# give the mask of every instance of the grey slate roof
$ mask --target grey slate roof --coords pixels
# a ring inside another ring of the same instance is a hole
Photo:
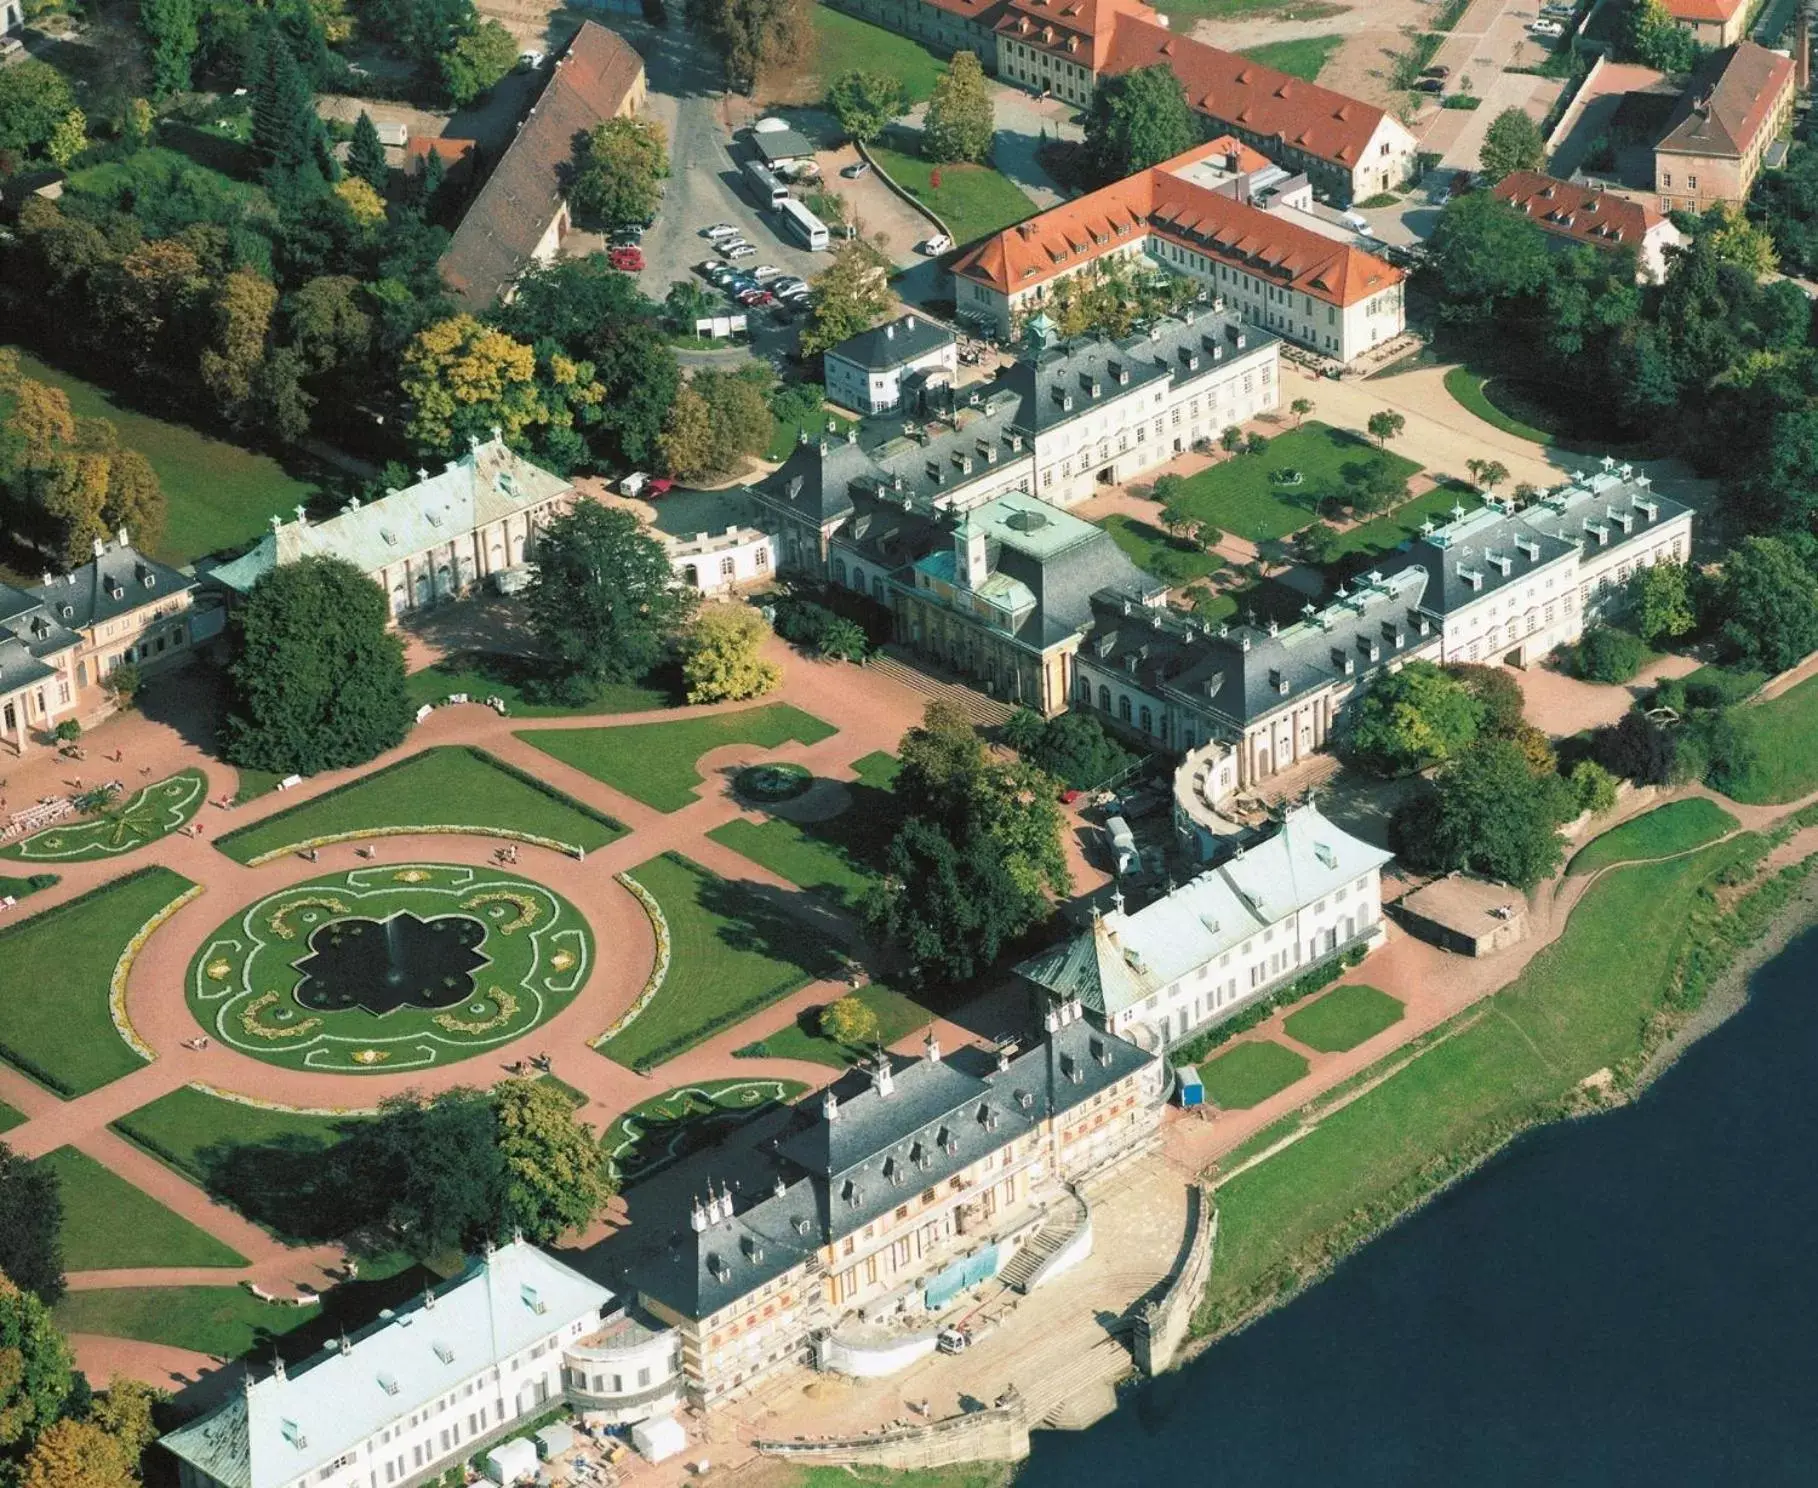
[[[75,630],[105,623],[149,605],[196,589],[196,580],[143,555],[122,539],[111,543],[97,543],[101,551],[85,565],[30,591],[62,624]]]
[[[47,659],[77,646],[81,640],[33,595],[0,582],[0,696],[56,675]]]
[[[859,333],[828,349],[824,356],[835,357],[871,371],[880,371],[905,365],[942,347],[954,343],[952,331],[922,314],[909,313],[887,323]]]
[[[757,153],[767,164],[806,158],[815,155],[815,146],[808,138],[793,128],[779,130],[753,131],[750,136]]]

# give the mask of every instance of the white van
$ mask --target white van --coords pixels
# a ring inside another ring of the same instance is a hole
[[[1109,841],[1115,873],[1120,877],[1136,870],[1140,862],[1136,841],[1127,821],[1122,816],[1113,816],[1106,819],[1105,828]]]

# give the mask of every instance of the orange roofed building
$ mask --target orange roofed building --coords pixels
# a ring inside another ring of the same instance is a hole
[[[1731,46],[1744,39],[1753,8],[1748,0],[1664,0],[1664,9],[1673,22],[1689,33],[1702,45],[1715,48]]]
[[[1492,190],[1493,195],[1523,213],[1557,245],[1581,244],[1607,251],[1632,250],[1637,256],[1637,280],[1660,283],[1666,275],[1665,250],[1683,245],[1683,236],[1668,218],[1649,207],[1614,192],[1568,182],[1536,172],[1516,171],[1503,178]]]
[[[1215,131],[1236,136],[1284,167],[1306,173],[1320,190],[1345,205],[1400,186],[1412,174],[1417,146],[1411,131],[1382,109],[1169,30],[1164,17],[1140,0],[831,0],[838,7],[946,50],[971,49],[1003,79],[1086,108],[1100,79],[1155,65],[1168,65],[1181,80],[1189,104]]]
[[[1377,257],[1249,203],[1241,173],[1220,186],[1205,183],[1226,171],[1195,177],[1195,170],[1255,159],[1225,138],[1198,147],[1153,168],[1053,209],[978,243],[953,265],[958,315],[991,321],[1006,339],[1020,322],[1039,308],[1055,283],[1114,256],[1146,255],[1164,267],[1202,281],[1240,317],[1342,364],[1401,333],[1405,325],[1403,273]]]

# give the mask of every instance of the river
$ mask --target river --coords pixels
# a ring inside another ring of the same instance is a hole
[[[1810,930],[1753,975],[1748,1005],[1684,1054],[1636,1104],[1591,1119],[1543,1127],[1342,1265],[1330,1279],[1174,1374],[1131,1389],[1114,1415],[1086,1433],[1038,1432],[1018,1488],[1113,1488],[1119,1484],[1324,1485],[1750,1485],[1818,1483],[1818,1004],[1818,930]]]

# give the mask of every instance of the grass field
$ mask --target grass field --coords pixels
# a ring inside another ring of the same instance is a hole
[[[1171,585],[1182,585],[1208,576],[1224,566],[1222,559],[1193,542],[1176,538],[1158,527],[1120,513],[1108,516],[1098,523],[1112,538],[1116,545],[1137,567]]]
[[[1711,663],[1700,666],[1682,679],[1689,696],[1695,705],[1729,706],[1744,701],[1758,691],[1769,679],[1769,673]]]
[[[89,1290],[67,1293],[54,1310],[55,1321],[67,1333],[96,1333],[177,1347],[235,1359],[285,1334],[305,1327],[320,1318],[321,1307],[291,1307],[262,1302],[238,1286],[188,1286]]]
[[[410,827],[442,827],[532,835],[590,851],[621,837],[625,828],[564,795],[516,773],[480,750],[446,745],[426,750],[337,790],[217,839],[216,846],[242,864],[297,847],[313,839]]]
[[[819,3],[811,8],[818,52],[817,73],[824,82],[830,82],[841,74],[852,69],[881,73],[898,79],[910,104],[927,100],[944,67],[943,60],[914,41]]]
[[[295,505],[307,504],[315,488],[289,475],[272,459],[120,405],[101,389],[58,370],[18,349],[23,376],[59,387],[68,394],[73,412],[80,417],[104,417],[115,423],[123,444],[142,453],[155,469],[169,504],[166,531],[153,556],[177,564],[252,540],[267,530],[267,517],[282,513],[288,520]]]
[[[143,925],[193,887],[188,880],[163,868],[147,868],[33,917],[13,922],[0,936],[0,1056],[66,1098],[83,1095],[139,1068],[142,1062],[116,1031],[109,1010],[110,982],[119,958]]]
[[[1358,554],[1372,556],[1392,552],[1419,533],[1423,523],[1429,519],[1440,525],[1451,519],[1452,507],[1462,505],[1468,512],[1482,505],[1482,497],[1444,484],[1388,512],[1341,533],[1337,556],[1339,560]]]
[[[1369,985],[1349,984],[1331,991],[1285,1018],[1284,1031],[1297,1042],[1321,1052],[1343,1052],[1355,1047],[1401,1020],[1405,1009],[1401,1001]]]
[[[0,1102],[0,1133],[22,1124],[26,1119],[24,1114],[4,1102]]]
[[[842,1069],[872,1052],[870,1045],[858,1049],[840,1043],[819,1032],[819,1008],[807,1011],[794,1023],[737,1052],[744,1056],[806,1060]],[[928,1025],[934,1016],[929,1010],[909,997],[889,987],[875,984],[864,987],[853,994],[876,1014],[879,1024],[878,1043],[886,1047]]]
[[[62,1146],[39,1160],[57,1174],[64,1209],[63,1238],[66,1269],[76,1271],[158,1266],[187,1267],[232,1267],[246,1264],[246,1258],[170,1210],[78,1149]]]
[[[1818,788],[1818,750],[1811,741],[1818,736],[1818,678],[1810,678],[1766,702],[1736,709],[1732,715],[1753,750],[1753,763],[1740,780],[1733,784],[1728,794],[1747,805],[1791,801]]]
[[[626,1183],[642,1178],[701,1148],[721,1142],[732,1130],[779,1104],[792,1100],[807,1088],[802,1082],[764,1078],[710,1081],[666,1091],[637,1104],[610,1124],[601,1137],[609,1155]]]
[[[674,812],[696,800],[703,780],[695,764],[703,754],[722,746],[742,743],[773,750],[790,741],[811,745],[834,735],[836,728],[788,704],[770,704],[748,710],[690,718],[666,723],[569,730],[535,730],[516,737],[611,787],[659,811]]]
[[[29,863],[65,864],[115,858],[165,836],[187,824],[201,807],[207,792],[207,779],[201,770],[190,769],[138,789],[94,819],[53,826],[0,848],[0,856]]]
[[[1346,38],[1341,35],[1324,35],[1263,44],[1242,50],[1241,55],[1309,82],[1315,81],[1332,54],[1344,44]]]
[[[841,434],[856,422],[823,408],[811,413],[789,418],[774,417],[772,434],[763,456],[766,460],[779,462],[787,459],[797,445],[800,434],[805,431],[813,440],[827,435],[829,422],[833,423]],[[817,14],[838,14],[823,7],[817,8]]]
[[[1222,1109],[1249,1109],[1307,1075],[1309,1064],[1303,1056],[1272,1040],[1239,1042],[1228,1052],[1201,1065],[1200,1074],[1208,1100]]]
[[[1707,798],[1697,797],[1671,802],[1632,819],[1598,836],[1570,860],[1568,874],[1587,874],[1614,863],[1648,861],[1695,849],[1719,838],[1739,825],[1736,818]]]
[[[1298,429],[1274,437],[1261,455],[1236,455],[1189,478],[1179,504],[1194,517],[1255,543],[1283,538],[1315,521],[1319,500],[1343,491],[1345,467],[1365,464],[1384,457],[1398,476],[1410,477],[1422,467],[1390,450],[1382,455],[1367,438],[1309,420]],[[1276,475],[1298,469],[1304,482],[1291,488],[1277,483]]]
[[[1444,377],[1444,387],[1459,404],[1489,424],[1511,435],[1545,446],[1555,443],[1554,435],[1508,414],[1491,401],[1485,386],[1488,379],[1466,367],[1451,368]]]
[[[353,1118],[317,1116],[267,1110],[214,1096],[193,1087],[182,1087],[114,1121],[113,1129],[206,1187],[217,1164],[211,1158],[234,1147],[285,1141],[330,1146]]]
[[[902,149],[880,144],[871,147],[872,158],[902,188],[946,222],[957,246],[963,246],[1034,215],[1039,209],[1019,187],[990,166],[967,164],[936,165],[919,157],[919,135],[899,132],[891,137]],[[932,185],[932,171],[940,170],[940,186]]]
[[[759,824],[739,818],[707,833],[711,839],[806,890],[823,894],[848,909],[855,909],[873,880],[870,873],[840,848],[823,839],[815,830],[825,824],[804,825],[773,817]]]
[[[406,687],[412,704],[437,703],[451,695],[465,693],[478,702],[496,696],[503,700],[510,716],[531,718],[650,711],[680,704],[679,677],[656,676],[639,683],[603,686],[590,703],[574,706],[530,700],[538,674],[533,659],[501,654],[469,651],[456,654],[407,676]]]
[[[896,756],[885,751],[876,751],[851,763],[860,783],[881,790],[889,790],[893,785],[901,764]]]
[[[1594,1073],[1638,1052],[1646,1022],[1661,1004],[1702,883],[1724,866],[1745,856],[1755,845],[1738,840],[1687,857],[1618,869],[1589,888],[1558,941],[1539,952],[1513,985],[1464,1014],[1415,1061],[1330,1115],[1303,1139],[1221,1187],[1219,1249],[1197,1327],[1209,1332],[1231,1324],[1284,1293],[1416,1201],[1442,1177],[1485,1152]]]
[[[664,855],[632,870],[632,876],[658,900],[670,930],[671,960],[664,986],[641,1016],[599,1050],[618,1063],[635,1068],[653,1067],[815,980],[834,974],[840,961],[831,945],[776,903],[740,885],[722,879],[679,855]]]

